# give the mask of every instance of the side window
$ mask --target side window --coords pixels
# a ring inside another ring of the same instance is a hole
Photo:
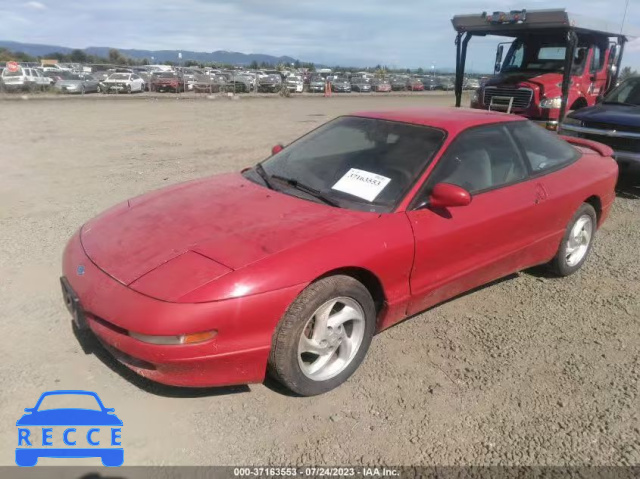
[[[604,57],[604,53],[600,47],[594,45],[593,50],[593,55],[590,67],[590,74],[594,74],[601,70]]]
[[[577,150],[554,134],[528,121],[522,121],[515,124],[511,127],[513,132],[514,137],[521,147],[530,165],[531,169],[534,174],[555,169],[572,162],[579,156]]]
[[[525,165],[512,138],[504,125],[474,128],[461,133],[454,141],[443,155],[429,180],[429,189],[439,183],[448,183],[461,186],[473,194],[511,184],[525,179],[528,173]]]

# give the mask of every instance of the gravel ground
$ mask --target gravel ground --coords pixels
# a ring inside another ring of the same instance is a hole
[[[640,244],[640,177],[625,179],[609,221],[598,234],[595,250],[583,271],[567,279],[551,279],[541,271],[523,272],[449,302],[402,323],[376,337],[364,364],[348,383],[322,397],[291,398],[272,384],[220,389],[182,390],[149,384],[105,358],[101,352],[86,355],[72,333],[69,316],[62,303],[58,281],[61,253],[66,241],[82,223],[114,203],[164,185],[211,174],[237,170],[265,157],[274,143],[287,142],[336,115],[362,109],[453,103],[450,95],[324,98],[176,101],[172,99],[141,101],[101,100],[4,102],[0,124],[0,243],[1,247],[0,326],[3,333],[0,367],[0,464],[12,464],[16,438],[15,421],[46,389],[94,389],[124,422],[125,464],[305,464],[552,465],[640,465],[640,277],[637,261]],[[63,460],[50,459],[41,464],[60,464]]]

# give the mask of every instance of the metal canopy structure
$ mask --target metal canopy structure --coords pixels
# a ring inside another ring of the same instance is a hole
[[[519,11],[458,15],[454,16],[451,21],[456,32],[456,78],[455,85],[456,107],[460,107],[467,49],[468,44],[472,36],[482,36],[491,35],[515,38],[530,33],[555,35],[559,34],[566,37],[567,44],[562,85],[562,99],[559,119],[562,120],[566,111],[568,93],[571,77],[571,67],[578,36],[588,34],[617,39],[619,47],[616,69],[610,85],[615,85],[625,44],[629,40],[640,36],[640,30],[629,26],[623,27],[606,20],[592,18],[568,12],[564,9],[551,9],[547,10],[523,10]]]
[[[602,20],[568,12],[564,9],[551,9],[547,10],[529,10],[516,13],[513,15],[522,15],[520,21],[513,23],[506,21],[500,21],[500,17],[485,13],[480,14],[458,15],[453,17],[452,22],[454,29],[459,33],[468,32],[478,36],[491,35],[514,37],[528,31],[555,30],[567,30],[571,29],[577,32],[600,34],[609,37],[623,37],[627,40],[640,36],[640,29],[629,26],[625,26],[621,31],[620,25],[606,20]]]

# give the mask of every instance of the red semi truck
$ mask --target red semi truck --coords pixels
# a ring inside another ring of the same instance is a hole
[[[457,52],[455,92],[456,96],[456,106],[460,106],[468,41],[474,36],[496,35],[509,38],[509,47],[503,62],[504,42],[498,45],[496,54],[495,75],[483,84],[474,94],[471,101],[471,108],[504,111],[521,115],[538,122],[549,129],[555,130],[567,111],[593,105],[616,83],[625,44],[631,38],[638,36],[638,32],[604,21],[573,14],[561,9],[548,10],[524,10],[453,16],[452,23],[457,33],[456,40]]]

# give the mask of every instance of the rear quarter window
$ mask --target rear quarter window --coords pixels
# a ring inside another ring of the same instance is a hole
[[[517,122],[511,126],[513,135],[518,144],[524,153],[534,175],[557,169],[567,165],[575,161],[580,155],[578,150],[561,139],[555,134],[550,132],[535,124],[528,121]]]

